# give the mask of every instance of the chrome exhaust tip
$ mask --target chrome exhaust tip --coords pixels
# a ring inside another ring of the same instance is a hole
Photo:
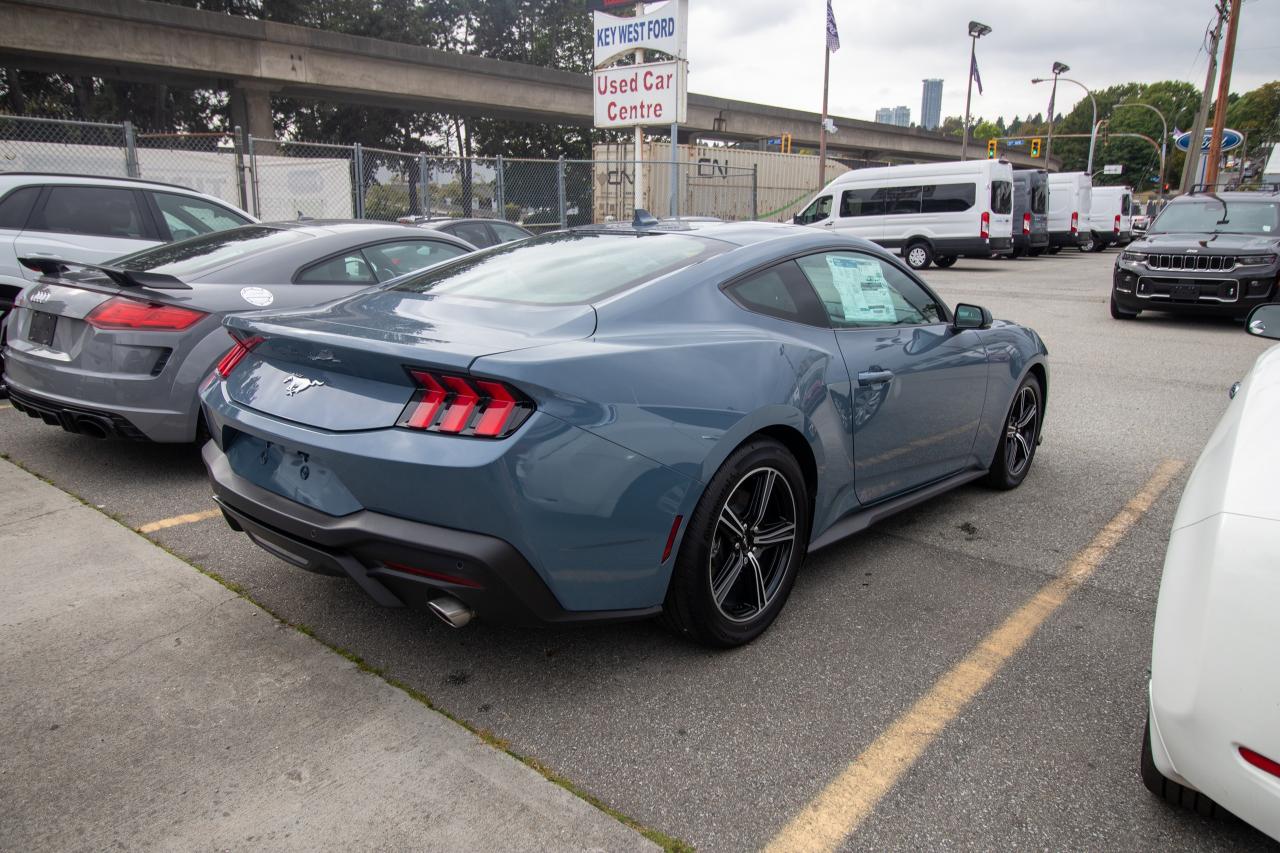
[[[468,607],[461,601],[451,596],[445,595],[428,600],[427,605],[431,612],[453,628],[461,628],[467,625],[475,615],[473,610]]]

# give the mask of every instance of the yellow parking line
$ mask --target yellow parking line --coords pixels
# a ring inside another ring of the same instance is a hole
[[[1143,487],[1066,566],[1063,571],[979,643],[967,656],[941,677],[913,707],[903,714],[775,836],[766,849],[772,853],[784,851],[832,851],[856,830],[943,729],[985,688],[1003,666],[1092,573],[1122,538],[1154,504],[1185,464],[1177,460],[1165,460]]]
[[[175,526],[189,524],[216,517],[222,514],[217,508],[208,510],[176,516],[148,523],[136,528],[137,532],[145,534]]]

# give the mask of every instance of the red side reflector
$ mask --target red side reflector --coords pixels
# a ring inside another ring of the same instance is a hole
[[[410,373],[418,384],[424,389],[412,412],[406,422],[406,426],[418,429],[425,429],[433,423],[437,413],[445,397],[445,390],[430,374],[424,371],[411,370]]]
[[[186,330],[205,317],[206,313],[178,306],[162,305],[116,296],[95,307],[85,318],[86,322],[97,329],[108,330],[172,331]]]
[[[1280,762],[1275,761],[1251,750],[1245,747],[1241,746],[1239,752],[1246,762],[1276,777],[1280,777]]]
[[[242,340],[237,339],[232,347],[219,362],[215,369],[217,374],[225,380],[251,350],[264,341],[259,335]]]
[[[1023,234],[1028,236],[1031,232],[1032,222],[1031,214],[1028,212],[1024,213],[1023,222]]]
[[[406,573],[469,588],[478,589],[483,588],[481,584],[471,579],[459,576],[436,572],[393,562],[383,562],[386,567],[395,571]]]
[[[682,522],[683,516],[678,514],[674,519],[664,549],[660,563],[664,563],[670,557],[676,537]]]
[[[454,393],[453,399],[449,406],[439,427],[439,432],[452,433],[459,433],[466,427],[479,399],[477,392],[466,380],[456,376],[442,376],[443,380],[448,389]]]
[[[989,238],[990,228],[990,213],[985,211],[981,213],[980,237],[984,239]]]

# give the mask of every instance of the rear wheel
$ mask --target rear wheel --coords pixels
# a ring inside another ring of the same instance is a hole
[[[933,259],[933,263],[940,268],[948,268],[954,265],[958,259],[957,256],[940,256]]]
[[[1087,253],[1097,251],[1097,241],[1090,235],[1077,245],[1080,252]]]
[[[1013,398],[997,448],[986,479],[987,484],[997,489],[1008,490],[1019,486],[1030,470],[1035,454],[1043,410],[1041,385],[1033,374],[1028,374],[1019,387]]]
[[[1110,298],[1110,314],[1113,319],[1124,320],[1131,320],[1136,318],[1140,312],[1134,311],[1126,311],[1120,308],[1113,292]]]
[[[933,261],[933,252],[927,243],[921,242],[916,242],[908,245],[904,251],[903,255],[909,267],[914,270],[922,270],[928,268]]]
[[[1046,251],[1051,255],[1055,255],[1059,253],[1062,247],[1056,245],[1048,247]]]
[[[1028,249],[1028,255],[1032,257],[1036,257],[1041,256],[1044,252],[1044,247],[1036,247]]]
[[[785,604],[806,551],[810,506],[803,475],[794,457],[778,442],[761,437],[742,446],[729,457],[712,479],[694,511],[682,541],[664,605],[664,619],[676,632],[707,645],[726,648],[749,643],[768,628]]]
[[[1172,805],[1192,810],[1206,817],[1219,817],[1228,814],[1223,808],[1206,795],[1167,778],[1161,774],[1154,761],[1150,732],[1150,723],[1149,718],[1144,728],[1140,766],[1141,778],[1146,788],[1154,794]]]

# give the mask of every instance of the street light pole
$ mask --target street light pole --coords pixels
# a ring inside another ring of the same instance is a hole
[[[1060,75],[1070,70],[1066,64],[1055,61],[1052,67],[1052,87],[1048,113],[1048,120],[1049,126],[1045,153],[1046,167],[1052,157],[1052,147],[1054,123],[1054,113],[1056,102],[1056,91],[1058,79]],[[1044,78],[1033,78],[1031,82],[1037,84],[1048,81]]]
[[[1091,101],[1092,107],[1093,122],[1087,161],[1086,172],[1092,176],[1093,170],[1093,163],[1096,144],[1096,135],[1098,119],[1097,116],[1097,104],[1096,99],[1091,91],[1083,84],[1076,80],[1069,78],[1061,77],[1063,81],[1069,82],[1081,87],[1088,95]]]
[[[974,70],[976,63],[976,43],[977,39],[991,32],[991,27],[976,21],[969,21],[968,31],[971,38],[971,51],[964,121],[962,131],[962,149],[961,160],[967,160],[967,152],[970,133],[969,129],[971,100],[974,76]]]
[[[1122,102],[1114,105],[1113,110],[1124,107],[1142,107],[1155,113],[1160,119],[1162,123],[1162,129],[1160,153],[1160,171],[1159,182],[1161,199],[1166,196],[1165,190],[1166,164],[1167,157],[1168,125],[1163,113],[1152,105],[1134,102]]]
[[[1052,108],[1056,103],[1056,87],[1059,79],[1080,86],[1090,98],[1092,106],[1092,119],[1089,150],[1087,162],[1086,173],[1092,175],[1094,154],[1096,145],[1096,133],[1098,120],[1096,99],[1091,91],[1083,84],[1076,80],[1059,76],[1071,69],[1061,62],[1055,62],[1053,68],[1053,92],[1050,103]],[[1046,154],[1046,160],[1051,156],[1052,148],[1053,114],[1052,109],[1049,118],[1050,126],[1048,144]],[[1046,82],[1044,78],[1036,78],[1030,81],[1034,84]]]

